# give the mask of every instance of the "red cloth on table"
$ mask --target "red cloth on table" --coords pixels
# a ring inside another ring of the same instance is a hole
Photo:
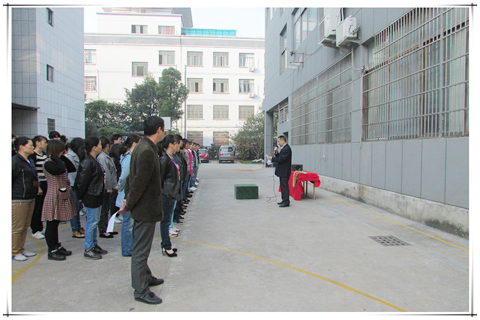
[[[300,201],[304,190],[302,182],[309,181],[314,182],[314,187],[319,187],[321,183],[318,174],[310,172],[303,171],[303,173],[297,173],[299,174],[294,173],[297,171],[291,171],[291,174],[289,180],[289,190],[290,196],[294,198],[294,200]],[[293,186],[293,180],[295,175],[297,175],[296,184],[294,188]],[[280,188],[279,186],[279,191],[281,191]]]

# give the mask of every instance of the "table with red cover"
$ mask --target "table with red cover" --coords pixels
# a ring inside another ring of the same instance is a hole
[[[319,187],[321,183],[318,174],[310,172],[304,171],[292,171],[289,180],[289,190],[290,196],[292,196],[295,200],[300,201],[301,197],[304,192],[304,182],[309,183],[307,182],[311,182],[314,184],[314,188]],[[293,185],[295,181],[295,187]],[[281,191],[280,188],[279,186],[279,191]],[[315,193],[315,188],[314,191]]]

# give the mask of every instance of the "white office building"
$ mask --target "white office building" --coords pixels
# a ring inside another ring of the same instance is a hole
[[[264,94],[264,39],[235,37],[235,30],[194,29],[190,8],[104,8],[104,13],[97,13],[98,25],[97,33],[85,34],[85,102],[100,100],[123,103],[126,99],[125,89],[131,90],[135,84],[141,84],[147,74],[152,74],[157,83],[164,69],[173,67],[181,72],[183,82],[190,91],[186,103],[186,128],[184,118],[172,124],[172,128],[201,145],[209,146],[213,143],[218,145],[228,143],[228,137],[235,133],[248,117],[261,111]]]
[[[32,138],[36,135],[48,136],[49,131],[55,130],[68,137],[84,137],[85,133],[84,116],[84,96],[83,83],[84,73],[82,60],[83,46],[83,8],[40,8],[12,8],[12,133],[18,136],[26,136]]]

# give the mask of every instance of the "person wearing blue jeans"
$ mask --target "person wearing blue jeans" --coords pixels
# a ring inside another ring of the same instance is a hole
[[[125,189],[127,178],[130,173],[130,169],[131,155],[135,147],[140,140],[138,135],[133,134],[128,136],[124,143],[123,142],[119,149],[121,169],[121,174],[118,181],[118,194],[116,200],[116,206],[120,208],[122,207],[122,203],[125,198]],[[134,223],[130,212],[124,212],[121,231],[121,250],[123,256],[132,256],[133,238],[133,227]]]
[[[73,188],[75,183],[76,177],[80,162],[85,156],[85,140],[79,137],[75,137],[70,143],[70,149],[66,157],[72,162],[75,167],[77,171],[68,173],[68,178],[70,182],[71,187]],[[78,199],[76,191],[73,192],[77,215],[74,216],[70,221],[71,226],[72,230],[72,238],[85,238],[85,232],[81,225],[79,212],[82,207]]]
[[[102,150],[102,146],[98,137],[90,137],[85,140],[86,155],[80,163],[75,180],[74,188],[77,193],[78,201],[82,201],[86,209],[85,247],[84,257],[91,259],[101,259],[103,254],[109,253],[98,245],[96,238],[97,234],[96,230],[100,219],[100,214],[105,190],[104,179],[104,172],[101,166],[96,160],[97,156]]]

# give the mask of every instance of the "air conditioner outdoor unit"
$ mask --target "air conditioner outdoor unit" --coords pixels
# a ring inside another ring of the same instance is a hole
[[[335,39],[336,31],[335,25],[333,20],[330,15],[326,15],[324,18],[323,23],[324,27],[323,38],[334,39]]]
[[[255,93],[249,93],[249,98],[254,98],[255,97]]]
[[[346,18],[337,26],[336,31],[336,47],[347,46],[350,42],[351,44],[352,40],[357,39],[357,30],[358,32],[356,17],[350,16]]]

